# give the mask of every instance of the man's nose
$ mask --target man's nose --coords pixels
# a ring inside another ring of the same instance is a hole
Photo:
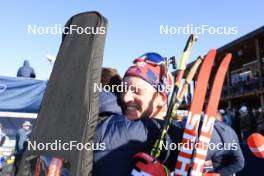
[[[133,91],[132,93],[129,89],[128,91],[124,93],[123,97],[124,103],[128,103],[129,102],[134,101]]]

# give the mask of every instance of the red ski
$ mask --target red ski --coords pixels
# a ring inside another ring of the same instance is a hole
[[[183,136],[182,142],[180,143],[184,144],[181,146],[176,165],[175,172],[175,176],[183,176],[187,175],[189,169],[193,152],[193,146],[195,142],[197,133],[198,126],[200,121],[201,114],[205,98],[207,86],[211,71],[214,61],[216,53],[216,49],[211,49],[208,53],[204,60],[200,71],[198,76],[197,85],[194,92],[194,95],[190,110],[188,116]]]
[[[202,176],[203,170],[203,168],[207,154],[208,148],[212,133],[213,129],[218,106],[222,90],[222,88],[225,78],[226,73],[228,69],[232,56],[231,54],[227,54],[221,63],[217,71],[213,84],[209,99],[208,104],[205,115],[203,121],[202,127],[200,133],[198,144],[193,157],[193,161],[190,173],[191,176]]]

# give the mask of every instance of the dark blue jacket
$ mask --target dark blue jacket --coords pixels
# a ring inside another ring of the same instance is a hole
[[[216,121],[214,126],[214,130],[213,135],[211,139],[211,143],[223,142],[221,143],[224,144],[237,144],[237,150],[224,150],[220,151],[218,150],[214,150],[211,155],[207,156],[207,158],[209,157],[213,160],[214,170],[224,176],[227,175],[227,176],[237,172],[243,169],[245,161],[244,160],[243,154],[240,147],[238,138],[234,130],[228,125],[218,121]]]
[[[110,115],[116,114],[120,114],[121,116],[122,112],[121,108],[118,104],[117,98],[115,94],[110,92],[101,92],[99,99],[99,111],[101,114],[108,113]]]
[[[138,152],[145,152],[149,153],[156,139],[158,138],[160,129],[162,125],[163,121],[148,118],[144,118],[136,121],[131,121],[121,114],[120,110],[116,102],[108,100],[110,104],[105,103],[99,107],[102,113],[105,107],[109,111],[113,106],[110,116],[97,125],[96,138],[96,142],[105,143],[106,150],[100,151],[95,151],[94,156],[94,175],[97,176],[109,175],[122,176],[130,175],[133,164],[132,156]],[[214,164],[214,171],[218,172],[226,176],[230,175],[242,169],[244,165],[244,159],[235,134],[231,128],[219,122],[216,122],[211,141],[211,143],[230,143],[234,142],[238,144],[238,150],[209,150],[208,152],[207,159],[211,159]],[[175,143],[180,143],[185,124],[174,121],[167,135],[167,141]],[[161,159],[166,166],[171,170],[173,170],[177,159],[178,150],[172,150],[170,151],[164,151],[161,155]],[[104,95],[105,98],[115,98],[109,94],[110,95]],[[103,98],[100,102],[105,102]]]
[[[224,176],[232,176],[234,172],[235,173],[243,169],[244,167],[244,163],[245,163],[242,151],[239,142],[238,138],[234,130],[228,125],[222,122],[216,120],[214,126],[213,132],[211,138],[210,144],[218,144],[219,150],[217,148],[210,150],[208,150],[207,156],[207,160],[212,160],[213,164],[213,168],[211,171],[219,173]],[[185,121],[184,121],[180,123],[182,129],[184,129],[185,125]]]

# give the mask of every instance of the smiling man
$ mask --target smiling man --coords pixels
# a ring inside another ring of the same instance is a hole
[[[163,104],[165,97],[158,93],[157,92],[151,85],[142,79],[137,77],[126,77],[124,80],[128,86],[129,86],[133,85],[130,90],[124,93],[123,92],[122,98],[125,108],[124,112],[127,117],[131,120],[135,120],[140,118],[143,117],[160,117],[161,119],[161,111],[163,107]]]
[[[105,174],[120,176],[130,175],[133,165],[133,161],[132,157],[135,153],[144,151],[148,152],[153,145],[153,143],[159,134],[160,124],[155,121],[158,119],[162,119],[166,108],[168,92],[171,84],[171,78],[166,72],[164,58],[160,55],[156,53],[147,53],[135,59],[133,65],[129,67],[124,76],[123,80],[126,91],[121,93],[121,104],[123,108],[123,112],[121,112],[114,94],[107,92],[102,92],[100,98],[100,113],[109,115],[97,126],[95,142],[105,143],[106,151],[94,151],[94,160],[95,164],[94,171],[94,176],[107,175]],[[176,131],[175,134],[179,134]],[[117,163],[115,165],[113,161]]]
[[[163,117],[166,110],[168,93],[172,82],[171,77],[167,74],[163,57],[156,53],[147,53],[134,60],[134,63],[126,72],[123,79],[126,91],[121,94],[121,103],[123,107],[123,114],[117,103],[117,97],[110,93],[102,93],[100,99],[100,113],[107,112],[107,117],[98,124],[96,132],[96,138],[95,142],[100,143],[104,143],[106,150],[94,152],[94,176],[112,175],[119,176],[129,176],[134,165],[133,161],[133,157],[136,153],[141,152],[149,153],[160,133],[160,130],[163,123]],[[212,171],[228,176],[240,170],[244,165],[244,159],[238,144],[238,149],[234,151],[226,150],[221,151],[215,150],[208,151],[208,155],[207,160],[211,160],[213,164]],[[230,127],[225,126],[216,122],[213,132],[211,142],[215,144],[233,142],[238,143],[237,138]],[[181,123],[173,121],[165,140],[178,144],[181,140],[185,122]],[[168,167],[173,172],[177,157],[177,150],[170,151],[165,149],[161,155],[160,161]],[[222,161],[230,161],[225,163]]]
[[[127,91],[122,93],[121,99],[124,104],[124,113],[129,120],[135,120],[144,117],[163,119],[163,113],[166,106],[167,99],[167,95],[171,84],[171,77],[166,71],[164,60],[159,54],[155,53],[148,53],[134,60],[134,65],[130,67],[127,71],[124,76],[124,82],[128,87]]]

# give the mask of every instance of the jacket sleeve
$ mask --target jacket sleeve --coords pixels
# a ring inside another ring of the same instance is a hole
[[[95,142],[102,144],[105,146],[104,150],[98,150],[94,152],[94,175],[98,176],[111,175],[119,176],[124,176],[129,175],[133,165],[132,157],[135,153],[140,152],[144,152],[146,144],[147,138],[147,131],[142,121],[131,121],[127,120],[125,116],[119,115],[113,115],[108,118],[102,121],[97,127],[96,134],[96,138]]]
[[[245,163],[242,151],[240,147],[238,138],[236,134],[232,128],[226,125],[219,124],[221,129],[217,128],[217,123],[216,126],[218,133],[223,140],[223,147],[224,145],[223,151],[219,152],[222,156],[220,161],[219,159],[220,165],[214,169],[214,170],[224,176],[228,176],[233,174],[243,169]]]

